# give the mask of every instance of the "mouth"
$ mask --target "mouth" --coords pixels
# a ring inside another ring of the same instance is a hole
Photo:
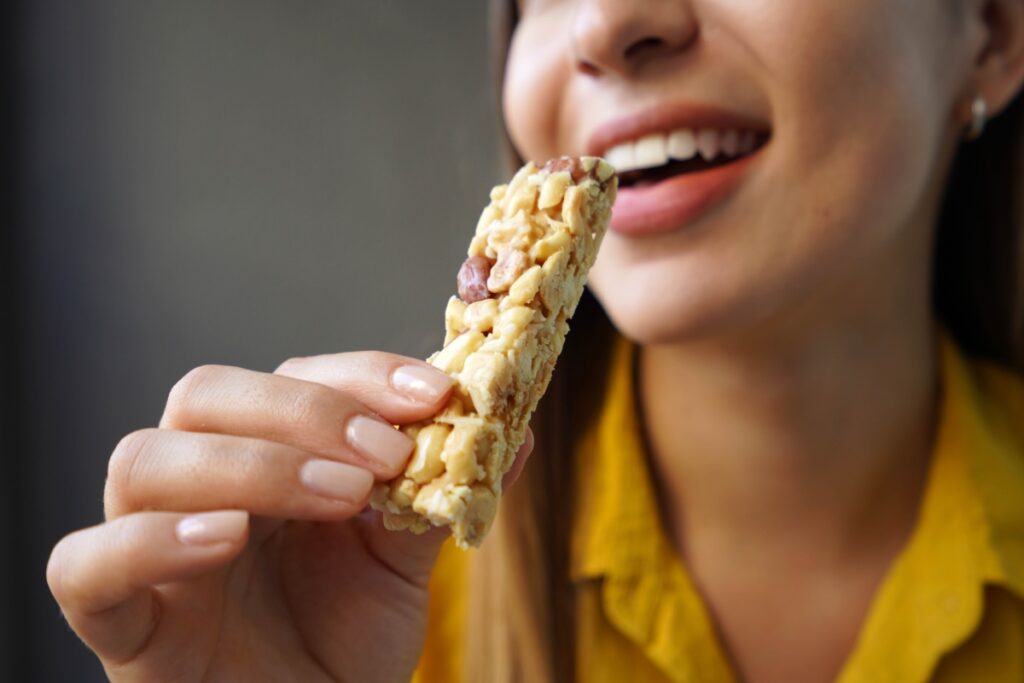
[[[759,153],[772,138],[772,129],[766,118],[741,113],[714,105],[692,102],[670,102],[608,121],[591,133],[586,145],[588,153],[603,156],[617,171],[621,190],[615,203],[611,225],[613,231],[627,237],[639,237],[680,231],[697,222],[723,204],[741,187],[764,154]]]
[[[618,171],[620,188],[646,187],[676,176],[699,173],[737,162],[755,153],[769,141],[770,134],[764,131],[734,128],[718,129],[707,127],[703,128],[680,128],[665,132],[647,134],[635,139],[622,141],[602,151],[602,155]]]

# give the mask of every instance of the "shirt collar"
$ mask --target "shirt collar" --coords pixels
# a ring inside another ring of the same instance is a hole
[[[865,675],[882,680],[924,681],[943,653],[968,637],[981,619],[985,584],[1001,585],[1024,598],[1024,385],[1019,378],[992,366],[969,362],[946,335],[942,335],[940,357],[943,391],[936,444],[918,522],[907,546],[894,563],[875,597],[857,644],[840,681],[859,680]],[[647,643],[648,652],[657,662],[710,672],[725,666],[718,654],[709,655],[704,662],[682,661],[694,654],[677,641],[674,648],[660,649],[654,644],[665,638],[666,610],[675,615],[675,636],[715,643],[712,622],[663,531],[642,443],[633,385],[635,346],[620,337],[613,348],[603,404],[579,443],[576,458],[576,498],[570,571],[577,582],[604,576],[607,585],[606,608],[624,613],[611,616],[640,643]],[[617,601],[608,598],[624,591],[632,593]]]
[[[1006,370],[965,358],[948,336],[942,335],[940,347],[943,393],[933,461],[916,528],[906,548],[894,562],[875,597],[857,645],[847,663],[839,683],[861,680],[926,681],[942,657],[962,643],[976,630],[982,619],[986,586],[999,586],[1024,598],[1024,431],[1024,384]]]
[[[614,344],[603,404],[578,444],[575,458],[576,490],[570,568],[572,578],[579,583],[601,578],[602,606],[609,621],[624,634],[633,640],[671,680],[728,682],[734,679],[717,639],[713,623],[699,594],[664,534],[660,522],[655,493],[644,454],[633,388],[634,346],[620,337]]]

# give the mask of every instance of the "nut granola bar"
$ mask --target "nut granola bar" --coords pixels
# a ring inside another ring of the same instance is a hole
[[[450,298],[445,315],[446,335],[443,349],[427,360],[456,380],[452,396],[445,408],[432,419],[402,427],[402,431],[415,440],[415,450],[403,474],[375,486],[370,505],[384,512],[384,524],[391,529],[408,529],[420,533],[433,526],[449,525],[460,548],[480,545],[496,514],[503,479],[525,437],[528,422],[549,382],[572,316],[583,292],[585,279],[607,227],[618,183],[612,167],[602,159],[562,157],[539,168],[531,162],[520,169],[508,184],[493,188],[458,276],[458,295]]]

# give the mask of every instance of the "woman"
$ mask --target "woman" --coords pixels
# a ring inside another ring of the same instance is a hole
[[[418,420],[439,408],[450,384],[423,363],[386,354],[356,353],[287,361],[272,375],[218,367],[197,368],[173,388],[160,428],[126,436],[111,458],[104,524],[69,535],[53,550],[48,580],[71,625],[101,658],[112,680],[403,680],[421,662],[422,679],[851,681],[1020,680],[1024,673],[1024,473],[1024,386],[1010,368],[1022,369],[1017,205],[1019,106],[1013,102],[1024,77],[1024,4],[1018,0],[860,0],[853,2],[694,0],[529,0],[497,13],[513,21],[502,100],[509,137],[523,159],[589,153],[608,155],[626,170],[612,226],[590,280],[599,308],[581,308],[554,386],[536,422],[540,452],[510,494],[486,549],[473,556],[442,552],[427,631],[427,582],[444,538],[385,533],[372,515],[359,515],[372,482],[399,471],[411,445],[385,424]],[[695,150],[713,162],[664,163],[666,153],[684,159]],[[738,141],[749,131],[757,143],[745,156]]]

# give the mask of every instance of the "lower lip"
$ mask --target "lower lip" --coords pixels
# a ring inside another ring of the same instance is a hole
[[[753,153],[727,164],[703,171],[682,174],[642,187],[634,186],[620,189],[614,205],[610,227],[614,232],[627,236],[637,236],[670,232],[681,229],[727,198],[741,180],[743,174],[760,153],[760,149]]]

